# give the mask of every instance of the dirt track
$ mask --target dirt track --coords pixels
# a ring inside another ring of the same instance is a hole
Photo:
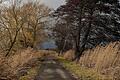
[[[41,66],[40,69],[39,73],[35,80],[77,80],[74,78],[73,77],[68,71],[63,68],[55,58],[51,57],[47,58],[46,57],[43,61]]]

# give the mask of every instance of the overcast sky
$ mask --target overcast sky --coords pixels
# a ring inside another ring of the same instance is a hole
[[[46,5],[47,6],[54,9],[57,9],[61,5],[65,4],[65,0],[37,0]],[[4,2],[4,4],[8,5],[9,3],[8,2]],[[29,0],[23,0],[24,2],[29,1]],[[30,0],[31,2],[32,0]],[[34,0],[33,1],[34,1]]]
[[[49,7],[55,9],[56,9],[61,5],[65,4],[65,0],[40,0],[41,2],[42,3],[43,3]]]

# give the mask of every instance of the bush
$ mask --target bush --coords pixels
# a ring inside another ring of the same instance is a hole
[[[64,54],[64,58],[71,61],[75,58],[75,50],[70,50],[65,53]]]

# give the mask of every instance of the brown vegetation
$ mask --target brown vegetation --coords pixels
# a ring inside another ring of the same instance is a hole
[[[74,50],[70,50],[68,51],[64,54],[64,58],[68,60],[72,60],[71,61],[75,58],[75,51]]]
[[[22,48],[32,47],[34,48],[44,40],[46,35],[44,29],[46,20],[45,18],[49,16],[50,9],[44,5],[40,4],[39,2],[33,1],[34,2],[30,1],[25,3],[22,3],[22,0],[16,0],[18,1],[12,0],[10,0],[9,5],[9,7],[8,7],[4,5],[1,7],[0,8],[0,26],[0,50],[5,53],[7,53],[4,55],[8,56],[11,53],[13,53]]]
[[[120,49],[120,42],[113,42],[115,43],[111,43],[105,46],[106,47],[98,46],[94,49],[85,51],[84,53],[85,53],[83,57],[81,57],[80,62],[81,65],[86,67],[93,68],[97,71],[103,74],[115,76],[119,76],[118,75],[120,76],[119,69],[120,71],[120,53],[119,55]],[[118,79],[119,80],[120,78]]]
[[[36,51],[31,48],[27,48],[29,49],[23,50],[18,51],[15,55],[9,57],[5,57],[1,55],[0,58],[0,79],[15,80],[13,79],[18,80],[19,77],[27,73],[25,71],[30,68],[33,67],[37,67],[35,66],[40,65],[40,63],[38,64],[39,59],[42,59],[43,57],[53,53],[53,54],[56,52],[52,51],[48,51],[44,50]]]
[[[120,78],[119,76],[120,76],[120,55],[119,52],[120,52],[120,42],[113,42],[105,46],[104,48],[103,46],[98,46],[95,48],[94,49],[89,49],[89,50],[84,51],[84,53],[83,53],[84,55],[82,55],[82,57],[80,58],[79,62],[80,66],[85,67],[90,69],[94,69],[96,72],[99,72],[100,74],[105,75],[106,77],[112,77],[113,80],[115,79],[115,80],[119,80]],[[72,53],[68,51],[65,55],[64,57],[65,57],[65,59],[68,59],[68,60],[71,59],[71,57],[72,55],[71,54],[74,54],[74,51],[72,51],[73,53]],[[69,55],[68,55],[68,52],[69,52]],[[71,56],[69,56],[70,54]],[[69,57],[69,59],[68,58]],[[67,57],[67,58],[66,58]]]
[[[37,45],[38,45],[45,39],[46,35],[44,29],[46,20],[45,18],[49,16],[50,9],[44,5],[36,1],[29,1],[25,3],[21,0],[8,0],[9,5],[2,5],[2,3],[1,2],[0,11],[0,80],[2,79],[9,80],[19,80],[17,79],[21,76],[18,76],[24,73],[24,70],[26,75],[26,69],[39,65],[36,63],[40,60],[37,59],[40,58],[48,54],[46,51],[38,51],[31,49],[34,48],[35,50]],[[32,48],[28,48],[29,47],[30,47]],[[23,71],[22,73],[20,72]]]

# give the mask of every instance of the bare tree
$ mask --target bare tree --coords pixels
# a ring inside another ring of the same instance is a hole
[[[10,0],[13,1],[9,3],[12,3],[8,6],[3,6],[5,7],[1,10],[0,19],[0,27],[1,25],[0,29],[1,35],[0,34],[1,40],[0,42],[1,46],[1,50],[4,49],[2,50],[6,51],[6,56],[7,56],[13,51],[24,47],[25,48],[30,46],[35,48],[37,44],[41,42],[43,40],[45,36],[44,25],[46,20],[49,15],[50,9],[47,7],[37,2],[34,2],[22,3],[22,0]]]
[[[41,42],[43,39],[45,35],[44,29],[43,31],[45,25],[44,25],[47,20],[47,19],[49,15],[50,9],[49,8],[44,6],[45,5],[41,5],[39,4],[41,3],[37,2],[32,3],[34,2],[29,2],[29,3],[23,6],[23,12],[26,12],[27,16],[27,24],[26,22],[27,26],[28,27],[24,27],[27,28],[30,30],[32,38],[31,46],[34,48],[36,47],[37,43]],[[26,29],[22,29],[24,30]],[[24,36],[25,38],[25,35]]]

